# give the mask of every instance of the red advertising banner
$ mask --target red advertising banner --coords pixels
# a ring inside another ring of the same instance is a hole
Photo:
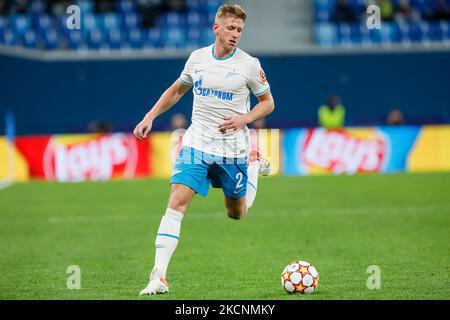
[[[378,132],[369,129],[361,130],[325,130],[309,129],[301,152],[303,157],[303,165],[311,169],[322,170],[336,174],[343,173],[360,173],[377,172],[381,171],[387,154],[388,148],[387,142],[384,136]]]
[[[30,177],[35,178],[40,178],[52,181],[66,182],[71,181],[104,181],[116,178],[131,178],[147,176],[151,173],[150,163],[148,155],[150,145],[148,141],[139,141],[131,134],[116,133],[112,134],[90,135],[65,135],[22,137],[16,138],[16,146],[29,163]]]

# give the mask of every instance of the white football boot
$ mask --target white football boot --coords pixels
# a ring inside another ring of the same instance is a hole
[[[147,287],[142,290],[141,291],[139,295],[146,295],[161,294],[168,293],[169,291],[169,287],[167,281],[163,278],[158,276],[159,270],[155,266],[152,270],[150,277],[150,280],[147,286]]]
[[[268,159],[264,158],[261,156],[259,151],[251,151],[249,157],[249,162],[258,161],[260,162],[259,174],[265,176],[269,175],[271,170],[270,165],[270,163]]]
[[[147,286],[147,287],[142,290],[139,294],[140,295],[145,295],[162,294],[167,293],[169,292],[169,288],[168,284],[166,280],[162,278],[151,279],[150,281]]]

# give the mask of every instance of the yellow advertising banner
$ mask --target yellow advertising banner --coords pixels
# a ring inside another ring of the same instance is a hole
[[[175,160],[178,154],[179,145],[183,132],[177,131],[172,132],[156,132],[151,134],[149,139],[150,143],[149,153],[149,157],[151,165],[151,173],[152,177],[163,178],[170,177]]]
[[[412,172],[441,171],[450,171],[450,126],[423,126],[420,131],[415,144],[409,156],[407,166],[407,171]]]
[[[28,163],[19,151],[4,137],[0,137],[0,180],[6,180],[22,182],[29,180],[29,172]]]

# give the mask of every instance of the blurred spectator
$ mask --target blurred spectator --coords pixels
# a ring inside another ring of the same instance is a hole
[[[186,0],[166,0],[164,2],[166,6],[165,10],[170,11],[183,12],[187,10]]]
[[[381,19],[385,21],[392,21],[394,18],[394,7],[391,0],[380,0],[378,4],[380,8],[380,11]]]
[[[95,0],[94,7],[95,12],[100,13],[110,12],[115,11],[116,7],[116,0]]]
[[[450,20],[450,5],[445,1],[447,0],[436,0],[435,4],[434,4],[432,13],[430,18],[434,20]]]
[[[137,6],[142,16],[142,27],[149,28],[155,26],[156,18],[167,11],[184,12],[187,8],[185,0],[137,0]]]
[[[265,118],[263,118],[258,120],[257,120],[252,123],[252,127],[255,129],[263,129],[267,128],[266,122]]]
[[[25,14],[28,13],[28,0],[0,0],[0,14],[3,15],[21,14]]]
[[[171,130],[182,129],[186,129],[187,127],[187,121],[184,115],[179,113],[177,113],[172,116],[170,121],[171,125]]]
[[[402,113],[398,108],[395,108],[390,110],[388,116],[386,120],[386,124],[389,125],[395,126],[396,125],[404,125],[405,123],[404,117]]]
[[[187,127],[187,121],[184,115],[180,113],[177,113],[171,116],[170,123],[172,132],[171,135],[171,148],[170,146],[172,163],[174,164],[182,146],[182,138],[186,131]]]
[[[55,0],[53,1],[47,1],[47,13],[53,14],[58,16],[61,15],[65,15],[69,6],[73,4],[72,1],[68,0]]]
[[[332,21],[337,22],[353,22],[357,21],[357,16],[350,6],[348,0],[338,0],[335,5],[333,14],[332,15]]]
[[[345,109],[341,102],[341,98],[336,95],[331,95],[328,99],[327,104],[321,106],[318,111],[318,118],[320,126],[328,129],[334,129],[343,128],[345,123]]]
[[[15,4],[15,13],[22,14],[27,14],[29,10],[28,5],[28,0],[13,0],[15,1],[11,1]]]
[[[408,0],[398,0],[398,2],[395,8],[395,18],[397,22],[408,21],[416,21],[421,19],[420,13],[410,5],[410,1]]]
[[[161,0],[137,0],[137,6],[138,10],[141,14],[142,18],[142,27],[147,28],[152,27],[155,25],[155,21],[156,17],[160,15],[163,10],[162,8],[163,6],[163,1]]]
[[[5,16],[9,15],[11,10],[11,2],[7,0],[0,0],[0,15]]]
[[[108,122],[104,121],[100,121],[98,122],[94,121],[90,123],[89,124],[87,130],[91,133],[111,133],[112,131],[112,124]]]
[[[0,15],[5,16],[9,14],[9,2],[6,0],[0,0]]]

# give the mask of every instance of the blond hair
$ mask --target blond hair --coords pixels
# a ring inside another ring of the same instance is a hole
[[[236,18],[242,19],[245,23],[246,15],[246,13],[242,7],[240,5],[236,4],[230,5],[232,4],[224,4],[219,7],[217,12],[216,15],[216,19],[221,18],[228,16],[232,16]]]

